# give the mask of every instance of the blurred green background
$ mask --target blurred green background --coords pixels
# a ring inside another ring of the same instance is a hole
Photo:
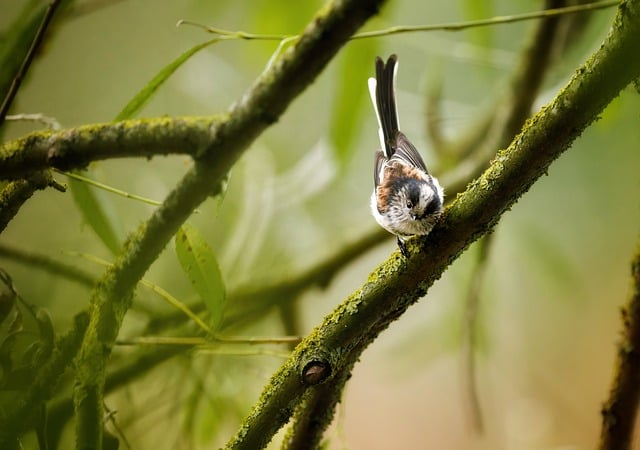
[[[462,360],[464,302],[478,250],[474,246],[454,263],[423,299],[379,338],[356,367],[328,438],[328,448],[549,449],[592,449],[599,433],[601,404],[607,396],[620,324],[619,308],[629,295],[629,264],[640,227],[640,107],[638,93],[628,88],[502,219],[495,232],[481,294],[477,376],[486,432],[479,437],[471,427]],[[437,176],[449,169],[427,136],[426,92],[437,80],[442,84],[441,115],[435,124],[454,142],[489,113],[501,92],[533,25],[531,21],[451,33],[412,33],[349,43],[321,76],[252,147],[233,169],[224,201],[209,199],[189,221],[203,234],[215,252],[229,292],[288,279],[312,267],[377,228],[369,213],[373,152],[378,144],[377,127],[366,89],[366,79],[373,74],[373,56],[399,54],[398,96],[401,125]],[[18,95],[12,113],[40,113],[54,117],[65,127],[110,121],[159,70],[189,48],[211,37],[198,28],[174,25],[181,18],[221,28],[258,33],[294,34],[300,32],[323,2],[195,0],[175,1],[130,0],[106,2],[76,2],[54,29]],[[227,442],[283,358],[270,352],[272,347],[228,347],[185,353],[145,372],[107,397],[107,405],[132,449],[214,448]],[[194,56],[166,82],[139,117],[208,115],[220,112],[239,99],[264,68],[278,43],[239,40],[217,43]],[[84,222],[70,195],[50,190],[36,193],[0,237],[0,244],[39,253],[100,275],[103,268],[68,252],[82,252],[110,260],[115,258]],[[460,21],[540,9],[541,1],[418,1],[392,1],[366,29]],[[67,330],[74,314],[88,306],[88,288],[3,257],[0,264],[10,275],[22,298],[49,311],[58,333]],[[91,177],[125,191],[162,201],[191,163],[187,157],[103,161],[91,166]],[[342,269],[326,289],[311,288],[297,301],[298,331],[303,336],[364,280],[369,272],[395,248],[391,236]],[[606,35],[615,10],[594,12],[580,37],[551,69],[535,109],[548,102]],[[181,269],[171,244],[145,276],[187,303],[197,302],[196,294]],[[151,319],[171,312],[171,307],[141,287],[120,333],[123,339],[140,337]],[[149,216],[154,207],[99,191],[121,240]],[[246,336],[286,334],[281,314],[275,310],[236,332]],[[42,6],[22,0],[1,0],[0,29],[7,30],[26,5]],[[14,139],[36,128],[32,123],[11,123],[3,139]],[[114,366],[125,364],[136,348],[117,346],[111,360]],[[60,449],[73,445],[73,427],[67,426]],[[26,436],[24,448],[34,448],[35,438]],[[68,384],[60,397],[70,395]]]

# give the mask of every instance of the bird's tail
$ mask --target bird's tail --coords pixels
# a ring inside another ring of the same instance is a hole
[[[393,155],[394,151],[392,144],[395,140],[396,134],[399,130],[395,93],[395,80],[398,64],[397,55],[393,54],[387,59],[386,65],[380,57],[376,58],[376,79],[369,78],[369,89],[371,97],[380,127],[379,132],[381,144],[387,158],[389,158]]]

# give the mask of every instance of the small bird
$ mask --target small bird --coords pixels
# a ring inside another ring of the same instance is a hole
[[[395,82],[398,66],[398,57],[393,53],[385,63],[381,58],[377,57],[375,62],[376,78],[369,78],[368,82],[369,90],[379,125],[379,136],[382,149],[378,149],[375,154],[374,175],[374,190],[371,197],[371,210],[374,217],[381,226],[396,236],[399,248],[403,256],[408,257],[405,238],[415,235],[425,235],[430,232],[442,212],[444,192],[437,179],[430,175],[422,158],[416,148],[400,130],[395,95]]]

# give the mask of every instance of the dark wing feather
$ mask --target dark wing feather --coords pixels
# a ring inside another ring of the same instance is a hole
[[[383,151],[378,149],[375,154],[374,167],[374,186],[377,188],[380,183],[380,176],[382,167],[387,160]]]
[[[398,131],[396,137],[395,153],[393,155],[393,159],[396,159],[422,169],[425,173],[429,173],[421,156],[415,147],[402,132]]]

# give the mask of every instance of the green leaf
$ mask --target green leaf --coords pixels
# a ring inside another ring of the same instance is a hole
[[[225,287],[217,261],[213,252],[203,237],[194,227],[186,223],[181,226],[175,239],[176,252],[181,266],[202,299],[211,316],[210,322],[212,330],[216,331],[221,323],[226,302]]]
[[[69,178],[69,184],[72,195],[85,220],[107,247],[116,255],[120,249],[121,244],[117,233],[115,223],[107,212],[110,209],[105,198],[101,197],[95,189],[85,183]],[[128,119],[137,114],[159,88],[183,63],[200,50],[220,40],[218,37],[193,47],[185,52],[161,70],[124,108],[116,117],[115,121]]]
[[[106,199],[99,194],[95,189],[85,183],[69,178],[69,187],[74,200],[84,219],[94,231],[100,239],[112,253],[117,254],[122,246],[116,230],[117,228],[113,219],[113,215],[108,214],[106,210],[110,209]]]
[[[129,119],[138,113],[146,103],[150,100],[153,95],[175,71],[193,55],[202,49],[220,40],[220,38],[215,38],[195,46],[183,53],[176,59],[166,66],[133,98],[115,118],[116,121]]]
[[[341,65],[339,69],[338,82],[336,86],[335,100],[331,114],[330,133],[329,137],[338,161],[344,164],[349,156],[354,150],[354,143],[364,122],[371,123],[372,133],[376,130],[374,113],[370,102],[367,82],[368,78],[374,75],[374,61],[378,48],[377,39],[364,39],[349,43],[341,59]],[[371,114],[372,122],[365,121],[363,116],[365,111]]]

